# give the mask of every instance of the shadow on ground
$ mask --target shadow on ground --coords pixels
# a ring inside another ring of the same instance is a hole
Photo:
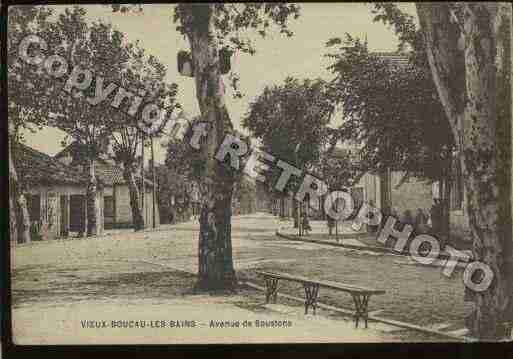
[[[73,301],[122,298],[127,299],[140,299],[144,298],[165,299],[192,294],[195,280],[195,276],[186,272],[171,270],[164,271],[150,267],[137,270],[126,263],[111,263],[103,265],[96,265],[92,268],[84,266],[70,267],[66,268],[49,266],[35,268],[26,266],[14,272],[12,280],[13,284],[12,299],[14,308],[27,304],[38,303],[67,302]]]

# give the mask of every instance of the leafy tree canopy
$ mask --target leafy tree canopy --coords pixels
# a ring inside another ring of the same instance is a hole
[[[23,139],[21,129],[35,130],[45,124],[49,114],[48,95],[55,84],[53,79],[42,77],[34,71],[34,65],[28,64],[21,60],[18,54],[20,42],[27,36],[31,34],[47,37],[49,29],[49,20],[52,14],[52,10],[44,7],[20,6],[10,6],[9,10],[8,23],[9,35],[7,39],[7,47],[8,87],[9,95],[8,102],[9,132],[11,136],[15,136],[19,140]]]
[[[86,9],[76,6],[72,8],[67,8],[52,21],[45,23],[45,27],[37,34],[49,44],[45,56],[58,55],[65,59],[67,65],[65,74],[57,78],[50,76],[43,64],[37,66],[21,64],[19,59],[13,63],[13,67],[19,71],[13,78],[19,82],[12,86],[14,90],[23,93],[24,86],[40,88],[39,96],[34,95],[34,91],[28,93],[39,101],[32,106],[40,118],[44,118],[46,123],[64,131],[68,137],[64,140],[63,145],[70,139],[86,145],[92,157],[106,150],[113,134],[133,127],[131,134],[136,137],[140,135],[136,129],[141,119],[141,112],[146,104],[153,103],[170,114],[176,106],[174,99],[177,89],[177,85],[165,83],[166,69],[154,56],[148,55],[135,43],[128,42],[123,34],[111,25],[99,21],[88,24],[85,19]],[[73,88],[70,95],[64,90],[65,84],[75,67],[91,71],[92,79],[91,84],[83,92]],[[115,87],[99,104],[91,104],[88,100],[94,98],[101,90],[106,91],[111,84]],[[111,106],[116,94],[122,89],[130,92],[128,99],[124,98],[118,107]],[[134,100],[134,96],[139,96],[143,99],[132,117],[127,114]],[[37,12],[40,7],[23,7],[25,12]],[[37,17],[47,19],[49,15],[44,12]],[[16,99],[25,99],[22,95],[9,97]],[[11,21],[16,21],[17,17],[13,17]],[[17,46],[13,41],[13,49]],[[138,142],[127,141],[131,144]]]
[[[378,172],[387,168],[406,172],[407,176],[412,175],[432,179],[440,179],[441,171],[440,160],[453,146],[452,133],[439,100],[430,74],[427,69],[412,62],[400,63],[369,52],[365,43],[347,34],[345,40],[333,39],[326,43],[328,47],[338,47],[335,51],[326,55],[333,61],[329,67],[335,78],[330,83],[332,100],[342,106],[343,123],[340,129],[340,139],[354,142],[361,145],[361,155],[360,170],[364,172]]]
[[[323,80],[300,80],[288,77],[282,85],[267,86],[259,97],[250,104],[249,110],[243,121],[243,126],[249,130],[253,136],[261,140],[264,151],[279,159],[304,170],[314,170],[315,165],[319,163],[319,159],[323,150],[327,143],[330,132],[328,125],[334,109],[327,93],[329,89]],[[268,176],[268,184],[273,186],[282,171],[274,165]],[[297,186],[298,181],[291,180],[289,190]]]
[[[221,3],[205,4],[183,3],[174,6],[173,20],[176,25],[176,30],[185,36],[195,29],[203,27],[211,23],[212,35],[216,38],[219,49],[224,49],[230,53],[240,52],[253,55],[256,51],[254,45],[253,34],[263,38],[269,36],[270,32],[276,30],[280,33],[290,37],[294,34],[290,29],[290,20],[300,18],[300,8],[297,4],[293,4],[276,2],[277,3]],[[238,85],[241,77],[232,70],[228,76],[234,97],[239,98],[243,96]],[[118,5],[111,5],[114,12],[144,11],[144,5]]]

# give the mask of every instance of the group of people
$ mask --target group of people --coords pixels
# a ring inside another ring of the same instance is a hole
[[[442,206],[441,202],[438,198],[434,198],[430,211],[418,207],[414,215],[411,210],[407,209],[400,215],[397,208],[392,208],[389,213],[389,215],[395,217],[400,223],[411,225],[417,234],[432,233],[438,233],[442,217]],[[331,235],[336,222],[328,216],[327,223],[329,235]],[[376,225],[368,227],[371,232],[377,232],[381,225]],[[370,200],[369,204],[374,207],[374,203]],[[386,212],[383,221],[386,220]]]
[[[412,226],[417,232],[422,233],[427,233],[428,230],[432,223],[430,219],[431,215],[426,213],[424,209],[418,207],[414,218],[411,210],[405,210],[401,217],[398,216],[397,211],[393,209],[391,215],[399,219],[400,222],[404,224],[408,224]]]
[[[390,211],[390,215],[396,218],[400,223],[411,225],[416,233],[420,234],[429,233],[438,233],[442,219],[442,205],[440,199],[434,197],[431,209],[428,211],[422,208],[418,208],[413,216],[412,210],[406,209],[401,216],[396,208],[392,208]]]
[[[397,208],[393,208],[386,212],[385,210],[381,225],[369,226],[369,232],[377,232],[387,218],[387,212],[398,220],[402,224],[408,224],[412,226],[416,234],[422,234],[433,233],[437,234],[441,225],[442,217],[442,204],[439,198],[434,198],[432,208],[428,210],[421,208],[417,208],[414,215],[413,210],[407,209],[400,215]],[[311,227],[309,221],[306,211],[302,211],[300,220],[303,234],[306,235],[311,231]],[[333,235],[333,231],[336,225],[335,220],[328,216],[327,217],[327,225],[329,232],[329,236]],[[369,201],[369,206],[374,206],[373,201]]]

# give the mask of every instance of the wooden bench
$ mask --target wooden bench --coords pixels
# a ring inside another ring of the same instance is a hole
[[[314,315],[317,305],[317,300],[320,287],[323,287],[350,293],[353,299],[355,306],[355,324],[357,329],[360,318],[365,319],[365,328],[367,328],[368,316],[368,303],[371,295],[385,294],[385,290],[381,290],[355,286],[331,281],[323,281],[315,280],[300,276],[274,272],[256,271],[257,274],[264,277],[266,284],[266,304],[272,299],[273,303],[276,303],[279,280],[284,280],[301,283],[305,291],[305,314],[307,314],[309,307],[312,307]]]

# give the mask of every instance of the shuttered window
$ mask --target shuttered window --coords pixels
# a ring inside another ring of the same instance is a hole
[[[104,216],[107,217],[113,217],[114,215],[114,203],[113,196],[104,196]]]

